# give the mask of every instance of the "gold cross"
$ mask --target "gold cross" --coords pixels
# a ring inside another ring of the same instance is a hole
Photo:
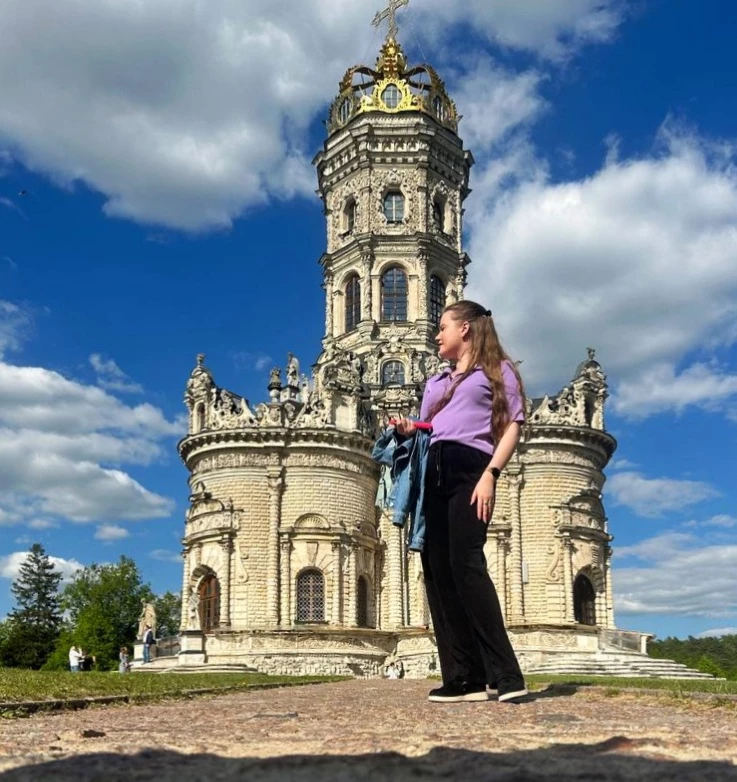
[[[397,10],[401,8],[409,5],[410,0],[389,0],[389,7],[383,11],[377,13],[372,23],[374,27],[379,27],[385,19],[389,21],[388,38],[396,40],[398,33],[398,27],[396,17]]]

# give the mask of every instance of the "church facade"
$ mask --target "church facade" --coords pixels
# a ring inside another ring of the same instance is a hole
[[[425,381],[440,365],[433,339],[444,306],[462,298],[470,260],[462,246],[463,212],[473,160],[458,134],[459,115],[438,74],[427,64],[410,68],[392,26],[374,68],[355,66],[345,74],[328,120],[328,139],[314,161],[327,222],[327,249],[321,260],[325,298],[325,337],[309,378],[290,354],[286,371],[272,370],[267,401],[254,406],[238,394],[219,387],[201,355],[186,385],[189,432],[178,448],[190,475],[191,494],[183,541],[182,664],[242,663],[270,673],[326,673],[377,676],[394,660],[411,676],[427,676],[438,668],[419,555],[407,551],[404,534],[376,504],[380,470],[370,457],[373,442],[389,416],[418,413]],[[563,652],[597,653],[609,647],[643,651],[643,635],[615,630],[611,571],[612,543],[602,502],[603,472],[617,445],[605,428],[606,378],[592,351],[560,394],[526,402],[528,418],[520,447],[501,478],[485,554],[522,667],[530,670]]]

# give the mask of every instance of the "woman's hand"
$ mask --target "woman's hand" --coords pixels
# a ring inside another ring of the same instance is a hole
[[[396,431],[401,435],[407,437],[414,435],[417,430],[414,422],[407,418],[399,418],[396,424]]]
[[[475,502],[477,506],[477,515],[480,520],[488,524],[492,518],[495,502],[495,494],[496,482],[492,474],[488,471],[484,471],[473,492],[470,503],[472,506]]]

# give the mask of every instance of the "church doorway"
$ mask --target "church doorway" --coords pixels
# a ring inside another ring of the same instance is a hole
[[[220,608],[220,588],[218,579],[213,573],[203,578],[199,590],[199,609],[202,631],[206,633],[211,631],[219,626]]]
[[[583,574],[579,574],[575,580],[574,585],[574,613],[575,621],[580,624],[594,626],[596,625],[596,597],[594,588],[589,578]]]

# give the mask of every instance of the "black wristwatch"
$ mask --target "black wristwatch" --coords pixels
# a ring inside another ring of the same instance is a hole
[[[487,467],[486,470],[487,472],[491,473],[492,477],[496,480],[498,480],[500,476],[501,472],[499,468],[495,467]]]

